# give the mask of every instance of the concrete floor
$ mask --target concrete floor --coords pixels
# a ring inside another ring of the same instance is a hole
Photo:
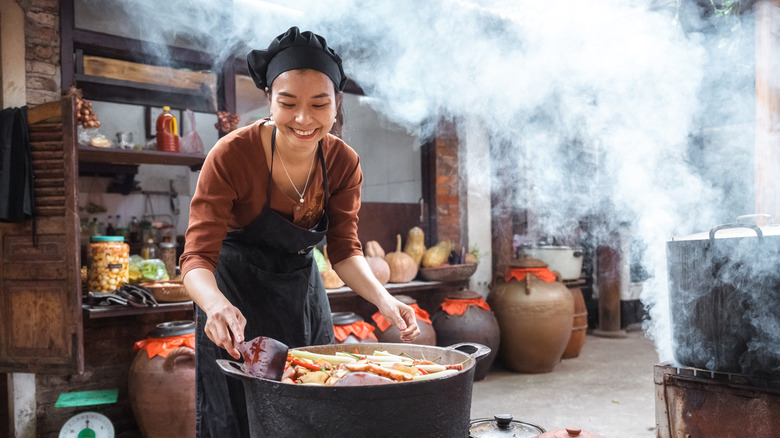
[[[653,379],[653,366],[659,362],[652,341],[646,338],[641,331],[629,331],[626,338],[609,338],[587,335],[579,357],[561,361],[552,372],[543,374],[520,374],[505,370],[497,360],[485,379],[473,385],[471,419],[492,418],[494,414],[509,413],[517,420],[540,426],[548,431],[572,427],[596,433],[606,438],[632,438],[655,437],[655,391]]]

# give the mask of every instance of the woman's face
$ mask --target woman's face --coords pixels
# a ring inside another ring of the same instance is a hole
[[[287,71],[281,74],[274,80],[269,101],[272,118],[277,128],[277,139],[284,142],[288,147],[310,147],[326,136],[334,124],[341,95],[336,95],[334,84],[328,76],[316,70],[303,69]]]

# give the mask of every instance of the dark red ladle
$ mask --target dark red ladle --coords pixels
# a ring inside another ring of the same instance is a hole
[[[249,341],[241,342],[235,346],[242,355],[243,362],[241,366],[242,371],[252,376],[265,379],[279,381],[281,380],[286,362],[289,347],[285,344],[272,338],[260,336]]]

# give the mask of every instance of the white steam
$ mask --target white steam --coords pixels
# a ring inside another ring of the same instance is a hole
[[[646,250],[636,256],[649,275],[642,298],[652,318],[647,327],[656,340],[660,361],[672,360],[666,273],[665,243],[670,237],[706,229],[752,210],[752,139],[743,126],[754,127],[753,28],[751,15],[699,18],[703,11],[675,2],[596,0],[586,2],[509,0],[281,1],[234,0],[232,11],[221,10],[221,3],[204,0],[173,2],[172,14],[154,23],[161,1],[120,2],[131,17],[143,17],[143,34],[152,39],[155,29],[163,29],[163,41],[182,28],[180,38],[194,37],[203,49],[226,56],[268,46],[271,39],[293,25],[320,33],[341,53],[347,74],[365,90],[376,110],[410,130],[430,134],[439,118],[481,120],[492,141],[510,145],[508,156],[495,158],[516,162],[521,184],[516,193],[517,208],[534,211],[533,234],[555,237],[567,233],[573,221],[592,219],[591,235],[598,241],[625,224]],[[471,182],[488,186],[491,179],[506,175],[468,175]]]

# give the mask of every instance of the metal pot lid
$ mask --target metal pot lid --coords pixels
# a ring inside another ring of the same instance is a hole
[[[363,321],[363,318],[353,312],[332,312],[332,319],[333,325],[347,325],[352,324],[359,321]]]
[[[545,430],[539,426],[532,424],[514,420],[511,414],[496,414],[493,419],[482,419],[472,420],[469,430],[469,438],[476,438],[505,437],[530,438],[535,437],[545,432]]]
[[[780,235],[780,224],[773,224],[770,215],[758,214],[760,215],[748,215],[740,216],[732,223],[718,225],[712,228],[710,231],[692,234],[687,236],[672,238],[673,241],[709,240],[711,236],[715,239],[755,237],[759,237],[759,233],[763,236],[775,236]]]
[[[153,338],[160,338],[178,336],[189,334],[195,332],[195,322],[191,321],[171,321],[157,324],[155,329],[148,333],[148,337]]]
[[[566,428],[547,432],[540,435],[536,438],[600,438],[604,438],[600,435],[596,434],[592,432],[584,431],[578,428]]]
[[[417,300],[410,296],[406,295],[394,295],[396,296],[394,297],[403,303],[409,305],[416,304]]]

